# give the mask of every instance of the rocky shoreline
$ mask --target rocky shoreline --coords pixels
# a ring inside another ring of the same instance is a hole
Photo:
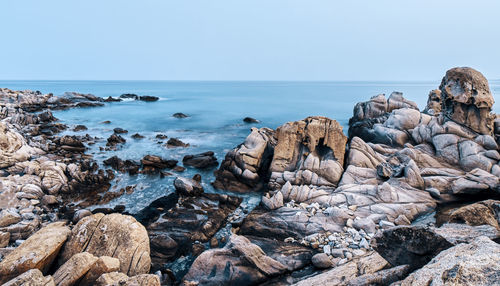
[[[494,100],[484,75],[471,68],[454,68],[447,72],[438,89],[429,92],[427,105],[422,112],[415,103],[394,92],[388,97],[378,95],[355,105],[346,137],[339,122],[325,117],[313,116],[300,121],[286,123],[276,129],[254,128],[242,144],[229,151],[220,166],[212,151],[185,156],[180,167],[176,161],[149,154],[139,162],[109,156],[102,169],[85,150],[98,139],[88,134],[83,136],[57,135],[68,127],[52,116],[51,109],[90,108],[126,99],[155,102],[158,98],[129,94],[107,99],[71,92],[59,97],[38,92],[0,89],[0,284],[9,285],[441,285],[492,285],[500,283],[500,155],[500,117],[491,112]],[[170,171],[181,173],[186,166],[201,169],[217,168],[213,185],[218,193],[205,192],[200,174],[191,178],[177,177],[174,182],[175,192],[158,198],[140,212],[133,214],[118,206],[113,209],[98,206],[134,189],[133,185],[115,192],[110,189],[115,173],[173,175]],[[102,151],[112,151],[125,141],[126,130],[115,128]],[[171,137],[164,148],[183,148],[189,145]],[[248,203],[249,194],[263,197],[257,208]],[[141,134],[134,134],[132,138],[140,140]],[[245,118],[245,122],[252,123],[259,121]],[[432,219],[437,210],[440,218]],[[86,126],[73,127],[84,131]]]

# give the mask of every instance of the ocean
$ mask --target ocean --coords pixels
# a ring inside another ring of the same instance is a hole
[[[0,81],[0,86],[16,90],[33,90],[60,95],[67,91],[90,93],[100,97],[118,97],[124,93],[158,96],[160,100],[155,102],[129,101],[106,103],[104,107],[80,108],[53,112],[55,116],[70,127],[63,134],[91,135],[101,138],[98,143],[89,147],[89,151],[100,164],[106,159],[115,155],[123,159],[139,160],[147,154],[158,155],[168,159],[177,159],[180,163],[185,155],[213,151],[220,163],[228,151],[244,141],[251,127],[264,127],[275,128],[286,122],[299,120],[316,114],[338,120],[347,134],[348,121],[351,116],[354,105],[358,102],[367,100],[372,96],[383,93],[389,96],[392,91],[403,92],[405,98],[415,101],[421,110],[425,107],[429,91],[438,87],[441,81],[429,82],[267,82],[239,81],[221,82],[184,81]],[[214,180],[213,170],[199,170],[188,167],[185,172],[162,178],[158,176],[118,174],[113,183],[112,190],[119,189],[128,185],[136,185],[136,190],[131,194],[126,194],[105,205],[111,207],[118,204],[124,204],[128,212],[135,213],[155,199],[174,191],[173,182],[176,176],[192,177],[196,172],[202,175],[205,192],[219,192],[211,187],[210,183]],[[129,131],[122,136],[128,141],[116,151],[100,151],[99,147],[105,146],[106,140],[117,126]],[[190,144],[189,148],[178,148],[168,149],[162,145],[167,141],[154,138],[158,134],[164,134]],[[490,81],[490,87],[496,99],[500,94],[500,81]],[[86,131],[74,132],[70,130],[79,123],[89,127]],[[262,121],[257,124],[244,123],[242,119],[248,116]],[[182,119],[171,117],[176,112],[181,112],[190,116]],[[250,202],[258,202],[258,195],[249,195],[244,197]],[[142,139],[134,139],[130,136],[137,133],[146,137]],[[495,112],[500,113],[500,103],[493,108]],[[109,119],[112,124],[102,124]]]

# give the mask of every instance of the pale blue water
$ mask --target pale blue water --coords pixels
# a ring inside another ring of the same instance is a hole
[[[405,97],[416,102],[422,110],[425,106],[429,91],[438,87],[440,82],[240,82],[203,82],[137,81],[0,81],[0,86],[16,90],[29,89],[59,95],[67,91],[90,93],[100,97],[117,96],[124,93],[135,93],[139,95],[151,95],[161,97],[158,102],[129,101],[110,103],[106,103],[104,107],[74,109],[54,112],[55,116],[71,127],[77,124],[85,124],[90,130],[76,133],[101,137],[103,139],[89,150],[99,162],[114,155],[118,155],[121,159],[139,159],[148,154],[153,154],[182,161],[184,155],[209,151],[214,151],[220,163],[227,151],[241,143],[248,134],[251,126],[275,128],[288,121],[299,120],[311,115],[322,115],[338,120],[344,127],[345,132],[355,103],[368,100],[371,96],[381,93],[388,95],[393,91],[402,91]],[[132,184],[140,184],[135,193],[114,200],[110,205],[125,204],[128,211],[135,212],[159,197],[173,191],[172,181],[175,177],[162,178],[142,175],[133,177],[117,174],[113,189]],[[116,152],[101,152],[97,147],[105,145],[106,138],[113,133],[115,126],[127,129],[130,133],[122,135],[128,142]],[[191,144],[189,148],[166,149],[154,138],[159,132]],[[214,181],[213,170],[201,171],[190,168],[179,175],[190,177],[197,172],[202,174],[205,189],[209,192],[214,191],[209,182]],[[496,99],[500,93],[500,81],[489,81]],[[247,115],[261,120],[261,124],[246,124],[241,121]],[[174,118],[170,115],[177,112],[188,114],[190,118],[180,119]],[[130,136],[137,132],[147,137],[141,140],[134,140]],[[112,121],[110,125],[100,124],[105,120]],[[500,104],[493,109],[498,113]],[[69,135],[75,132],[67,131]]]

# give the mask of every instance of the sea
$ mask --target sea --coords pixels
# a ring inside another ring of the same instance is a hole
[[[348,121],[357,102],[369,100],[373,95],[384,94],[388,97],[392,91],[402,92],[405,98],[415,101],[421,110],[425,108],[429,91],[438,88],[440,81],[416,82],[292,82],[258,81],[29,81],[10,81],[0,80],[0,86],[15,90],[37,90],[43,93],[52,93],[57,96],[69,91],[92,94],[105,98],[109,96],[117,97],[125,93],[156,96],[160,98],[157,102],[147,102],[132,100],[107,103],[102,107],[78,108],[53,112],[58,119],[69,127],[63,134],[89,135],[100,138],[95,145],[88,146],[88,152],[102,165],[104,160],[115,155],[123,159],[139,160],[146,155],[157,155],[167,159],[176,159],[181,166],[184,155],[213,151],[220,164],[228,151],[242,143],[253,127],[264,127],[275,128],[287,122],[299,120],[314,115],[325,116],[337,120],[347,133]],[[214,169],[202,170],[189,167],[182,173],[171,172],[172,176],[163,177],[143,174],[132,176],[117,173],[110,190],[115,191],[128,185],[136,185],[135,192],[126,194],[100,207],[113,207],[117,205],[125,205],[127,212],[136,213],[156,199],[174,191],[173,181],[177,176],[190,177],[197,173],[202,175],[205,192],[221,192],[212,188],[210,183],[214,181]],[[121,135],[128,141],[115,151],[101,151],[99,147],[104,147],[107,139],[116,127],[126,129],[129,133]],[[187,148],[165,148],[166,140],[157,139],[156,134],[164,134],[190,144]],[[490,87],[497,100],[500,94],[500,80],[490,80]],[[258,203],[259,197],[254,194],[242,195],[249,204]],[[80,124],[87,126],[88,130],[77,132],[70,131],[73,127]],[[261,123],[243,123],[244,117],[253,117]],[[190,117],[180,119],[171,116],[179,111]],[[134,139],[130,136],[137,133],[146,137],[142,139]],[[500,103],[493,108],[496,113],[500,113]],[[110,124],[102,123],[111,120]]]

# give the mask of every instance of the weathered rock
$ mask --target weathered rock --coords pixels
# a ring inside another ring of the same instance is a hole
[[[203,193],[205,191],[204,190],[201,184],[200,180],[194,180],[198,177],[195,175],[196,176],[191,179],[181,177],[177,177],[174,181],[174,186],[176,190],[180,195],[189,196],[197,196]]]
[[[11,280],[1,285],[8,286],[55,286],[54,279],[50,276],[44,277],[42,272],[37,269],[31,269]]]
[[[206,168],[215,167],[219,164],[218,163],[217,159],[214,155],[214,152],[210,151],[209,151],[207,152],[206,152],[194,155],[188,155],[184,156],[183,161],[184,166],[189,166],[202,169]]]
[[[403,265],[397,266],[392,268],[381,270],[374,273],[365,274],[351,280],[346,283],[340,285],[353,286],[378,285],[387,285],[405,278],[409,271],[409,265]]]
[[[153,274],[140,274],[142,275],[138,275],[131,277],[128,278],[123,285],[126,286],[160,286],[160,280],[158,276]]]
[[[498,218],[500,214],[500,201],[487,200],[482,202],[472,204],[461,207],[450,214],[450,222],[463,223],[474,226],[483,225],[490,225],[496,228],[496,229],[500,229],[499,222]]]
[[[435,257],[425,266],[409,275],[406,279],[401,282],[402,286],[417,285],[452,285],[493,285],[498,283],[500,270],[500,246],[485,237],[480,237],[468,244],[459,244],[440,253]]]
[[[248,239],[242,236],[232,235],[228,243],[224,248],[208,250],[197,257],[184,279],[188,283],[193,282],[199,285],[217,285],[254,284],[264,281],[266,278],[278,275],[286,271],[286,266],[271,258],[264,253],[261,248],[256,245],[251,243]]]
[[[84,251],[88,252],[98,257],[103,256],[110,256],[120,259],[120,271],[132,275],[147,273],[150,267],[150,257],[149,238],[145,228],[132,217],[127,215],[115,214],[104,215],[100,213],[81,219],[75,226],[72,231],[71,237],[65,245],[61,255],[61,262],[63,263],[69,259],[75,254]]]
[[[83,278],[79,281],[78,285],[82,286],[86,286],[86,285],[90,286],[94,284],[99,277],[103,274],[118,271],[120,268],[120,261],[116,258],[111,257],[107,256],[101,256],[90,268]]]
[[[379,233],[371,239],[371,246],[390,263],[394,266],[403,265],[409,265],[410,269],[415,269],[424,265],[428,262],[436,255],[443,250],[453,246],[446,239],[427,228],[419,226],[398,226]]]
[[[189,143],[185,143],[180,140],[177,138],[170,138],[167,142],[166,144],[167,148],[185,147],[188,147],[189,145]]]
[[[41,153],[42,151],[29,146],[23,136],[17,132],[13,129],[9,128],[7,124],[0,122],[0,168],[5,168],[13,165],[18,162],[22,162],[28,160],[33,155]]]
[[[332,261],[326,253],[318,253],[312,257],[312,261],[313,265],[317,268],[323,269],[332,267],[334,265]]]
[[[111,273],[106,273],[101,275],[96,281],[95,285],[98,286],[122,285],[127,281],[129,277],[123,273],[119,272],[109,272]]]
[[[432,231],[441,236],[454,245],[461,243],[470,243],[478,237],[483,236],[487,237],[492,240],[500,238],[500,231],[494,227],[488,225],[474,226],[470,226],[465,224],[447,223],[438,228],[432,228]]]
[[[76,284],[91,268],[96,262],[98,258],[91,254],[87,252],[81,252],[74,255],[67,261],[54,273],[53,277],[56,285],[61,286],[68,286]]]
[[[62,246],[70,233],[69,227],[64,226],[64,222],[57,222],[48,225],[31,236],[18,247],[4,258],[0,263],[0,283],[5,282],[14,277],[30,269],[38,269],[45,273],[47,272]]]
[[[178,161],[176,160],[167,160],[155,155],[145,155],[142,160],[141,158],[141,163],[145,166],[150,166],[159,169],[171,168],[175,167]]]
[[[4,247],[8,246],[10,238],[10,233],[8,232],[4,232],[0,231],[0,248],[4,248]]]
[[[1,211],[0,214],[0,227],[4,227],[17,223],[21,221],[21,214],[20,216],[16,209],[10,208],[12,209],[6,209]]]
[[[436,115],[441,112],[442,103],[441,98],[441,90],[437,89],[433,90],[429,93],[428,98],[427,105],[423,112],[428,114],[431,115]]]
[[[460,124],[464,125],[481,134],[493,135],[493,127],[494,115],[491,114],[491,109],[494,103],[494,99],[490,91],[486,78],[479,72],[471,68],[465,67],[461,68],[455,68],[448,70],[440,85],[442,105],[443,113],[452,120]]]

